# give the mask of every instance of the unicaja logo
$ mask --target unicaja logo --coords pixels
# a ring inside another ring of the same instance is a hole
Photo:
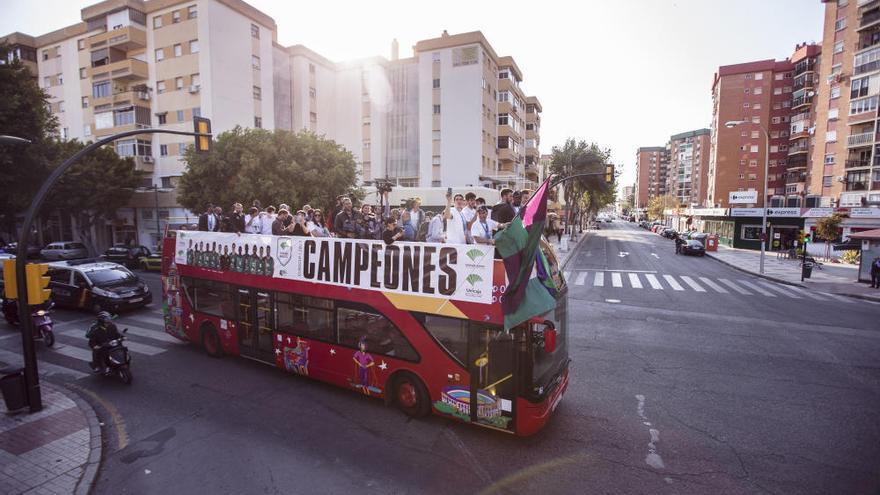
[[[477,282],[481,282],[484,280],[477,274],[471,274],[466,277],[466,281],[472,286],[474,286]],[[470,254],[469,252],[468,255]]]
[[[471,249],[465,253],[471,260],[472,261],[476,261],[477,258],[483,256],[483,252],[477,249]]]

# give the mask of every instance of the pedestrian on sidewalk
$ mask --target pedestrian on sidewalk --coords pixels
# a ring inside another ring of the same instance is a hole
[[[872,263],[871,268],[872,288],[880,288],[880,257],[875,257]]]

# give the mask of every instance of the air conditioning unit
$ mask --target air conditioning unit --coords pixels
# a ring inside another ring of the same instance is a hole
[[[829,85],[840,81],[840,74],[838,73],[836,74],[832,74],[828,76],[827,81]]]
[[[150,100],[150,96],[149,92],[143,91],[138,91],[136,94],[137,98],[141,100],[146,101]]]
[[[142,160],[144,163],[152,163],[154,162],[154,158],[151,156],[144,156],[143,155]]]
[[[845,182],[845,177],[843,176],[837,176],[836,179],[837,182],[841,182],[841,183]]]
[[[200,89],[200,85],[190,85],[189,88],[189,92],[195,94],[193,93],[198,93]]]

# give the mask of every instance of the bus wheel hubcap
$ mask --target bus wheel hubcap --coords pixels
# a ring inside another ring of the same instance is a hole
[[[399,397],[401,404],[405,407],[412,407],[417,403],[416,392],[414,387],[410,382],[406,382],[401,385],[399,391]]]

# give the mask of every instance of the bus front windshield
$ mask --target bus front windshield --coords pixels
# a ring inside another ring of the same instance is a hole
[[[542,240],[541,247],[549,266],[554,283],[558,288],[556,308],[543,316],[544,320],[549,320],[554,325],[557,332],[556,347],[552,352],[548,353],[543,346],[539,345],[539,339],[532,337],[532,366],[532,380],[533,392],[539,396],[546,392],[561,371],[564,364],[568,360],[567,341],[568,326],[567,315],[567,286],[559,267],[555,253],[547,241]]]

